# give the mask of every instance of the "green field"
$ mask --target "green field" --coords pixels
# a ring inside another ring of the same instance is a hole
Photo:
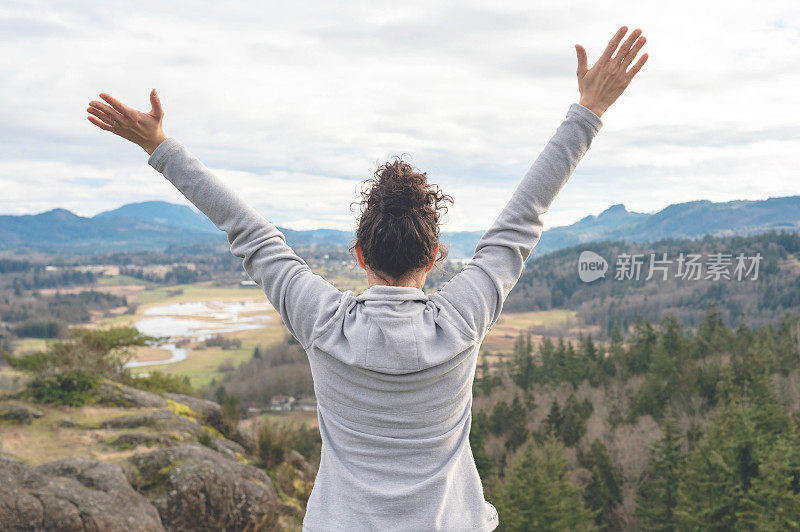
[[[225,372],[251,358],[256,345],[266,346],[282,340],[289,334],[276,311],[271,310],[266,314],[271,318],[264,328],[226,333],[225,338],[241,340],[241,347],[233,349],[224,349],[220,347],[208,347],[202,342],[191,342],[183,345],[190,350],[187,359],[175,363],[150,365],[132,368],[132,373],[137,374],[154,371],[188,376],[193,386],[200,388],[224,377]],[[158,285],[126,276],[103,277],[101,285],[119,287],[144,286],[140,291],[134,291],[128,298],[129,302],[137,305],[134,313],[108,316],[90,325],[98,327],[130,325],[143,318],[146,309],[166,304],[202,301],[266,301],[266,297],[258,286],[244,287],[238,285],[226,286],[216,286],[209,282],[168,286]],[[566,337],[576,332],[577,319],[575,311],[565,310],[544,311],[509,314],[505,312],[484,339],[482,353],[501,357],[512,352],[514,343],[521,332],[538,328],[563,330]],[[331,276],[330,280],[340,289],[359,293],[367,288],[365,279],[340,274]],[[19,351],[43,349],[46,345],[47,340],[25,339],[15,343]],[[214,319],[206,316],[192,316],[193,320]]]
[[[96,283],[101,286],[130,285],[135,285],[154,286],[155,283],[125,275],[117,275],[113,276],[104,276],[97,279]]]
[[[190,351],[186,359],[175,363],[130,368],[133,374],[139,374],[144,372],[159,371],[168,374],[187,375],[194,387],[203,387],[207,385],[214,379],[219,380],[224,376],[224,372],[219,369],[220,365],[229,360],[234,367],[251,358],[256,345],[267,345],[281,340],[289,333],[277,319],[265,328],[229,333],[223,335],[228,338],[239,338],[242,342],[241,348],[233,349],[224,349],[217,347],[205,347],[196,343],[188,344]]]
[[[482,350],[494,353],[508,354],[512,352],[514,344],[520,333],[530,331],[531,329],[542,328],[550,330],[561,330],[565,336],[571,336],[575,331],[578,321],[575,311],[562,309],[551,309],[553,310],[518,313],[503,313],[493,327],[486,336],[482,345]]]
[[[204,387],[214,379],[218,380],[224,375],[219,369],[220,364],[230,361],[235,366],[250,358],[256,345],[267,345],[283,339],[288,332],[283,325],[277,312],[271,310],[268,315],[272,318],[265,328],[228,333],[223,334],[228,338],[235,338],[242,341],[241,347],[236,349],[224,349],[217,347],[205,347],[203,343],[193,342],[186,345],[190,350],[187,359],[175,363],[144,366],[130,369],[135,374],[152,371],[188,376],[195,387]],[[225,286],[214,286],[210,283],[205,283],[147,287],[136,296],[133,302],[139,303],[135,313],[109,317],[97,322],[99,327],[130,325],[144,316],[144,312],[151,307],[175,303],[182,303],[198,301],[266,301],[266,297],[259,287]],[[191,317],[198,320],[211,318]],[[108,284],[124,284],[110,282]]]

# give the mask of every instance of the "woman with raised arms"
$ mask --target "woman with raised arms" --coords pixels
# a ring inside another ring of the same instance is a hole
[[[148,162],[227,234],[232,254],[242,259],[244,269],[263,291],[308,355],[318,404],[318,419],[322,442],[320,468],[307,507],[303,528],[308,531],[347,530],[434,530],[467,531],[492,530],[499,524],[496,510],[485,498],[469,444],[473,380],[481,341],[495,322],[542,231],[542,218],[601,128],[601,115],[615,102],[647,60],[647,53],[634,62],[645,41],[638,28],[623,41],[629,29],[620,27],[591,69],[584,48],[576,44],[579,101],[568,108],[565,119],[521,181],[504,209],[479,241],[472,260],[440,290],[427,294],[422,290],[427,274],[447,252],[439,242],[439,218],[451,199],[421,173],[399,160],[380,166],[364,192],[353,251],[371,286],[360,295],[340,291],[313,271],[286,243],[284,235],[206,168],[181,142],[163,133],[163,108],[155,89],[150,94],[152,110],[142,113],[105,94],[88,105],[89,119],[96,126],[139,145],[150,155]]]

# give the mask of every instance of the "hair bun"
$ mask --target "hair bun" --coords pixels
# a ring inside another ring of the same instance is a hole
[[[417,172],[408,164],[401,160],[397,160],[391,163],[387,163],[381,167],[373,193],[374,198],[378,200],[377,205],[380,211],[395,217],[404,217],[417,210],[424,210],[432,201],[428,196],[427,191],[426,173]]]
[[[414,210],[413,200],[410,194],[395,194],[388,197],[383,197],[379,207],[382,212],[397,217],[406,216]]]
[[[374,177],[362,183],[361,200],[357,202],[361,208],[355,242],[361,246],[365,263],[375,271],[395,279],[426,266],[439,255],[443,258],[447,255],[447,248],[439,242],[439,217],[448,210],[446,204],[453,202],[452,197],[445,194],[434,184],[428,184],[426,174],[418,171],[399,158],[381,165],[376,171]]]

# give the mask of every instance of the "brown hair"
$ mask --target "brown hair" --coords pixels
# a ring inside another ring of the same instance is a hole
[[[361,208],[355,242],[350,248],[351,256],[357,243],[361,245],[364,262],[374,271],[388,275],[396,280],[415,270],[425,267],[434,259],[434,251],[439,243],[439,256],[437,263],[447,257],[447,248],[439,242],[439,231],[440,217],[447,212],[446,203],[453,203],[452,197],[443,193],[436,184],[428,184],[425,172],[421,173],[399,158],[393,162],[387,162],[376,170],[374,177],[362,182],[360,201],[353,201]]]

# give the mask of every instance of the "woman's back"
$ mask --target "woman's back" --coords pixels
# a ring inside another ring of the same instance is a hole
[[[350,292],[344,293],[340,314],[312,344],[307,346],[318,402],[320,431],[323,442],[320,468],[308,506],[304,526],[305,530],[356,529],[383,530],[492,530],[497,524],[497,512],[485,499],[469,445],[472,386],[479,342],[455,326],[423,291],[413,287],[375,286],[356,297]]]

